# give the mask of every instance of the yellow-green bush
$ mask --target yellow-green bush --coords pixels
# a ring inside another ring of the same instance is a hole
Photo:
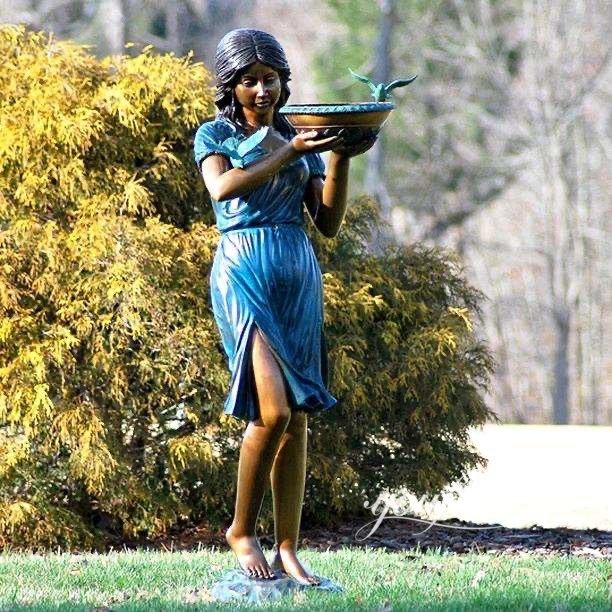
[[[187,58],[154,55],[147,48],[138,56],[95,59],[81,47],[16,27],[0,28],[0,284],[0,547],[101,546],[108,537],[154,536],[183,523],[231,519],[238,451],[244,424],[221,413],[230,375],[210,307],[208,276],[218,236],[203,185],[192,161],[192,138],[197,126],[214,112],[207,70]],[[325,275],[327,333],[331,359],[332,391],[342,400],[336,410],[312,421],[311,454],[305,511],[325,522],[362,508],[362,488],[371,500],[382,486],[408,485],[417,493],[435,494],[452,481],[460,481],[479,459],[468,446],[466,428],[483,422],[489,414],[478,392],[486,385],[492,358],[472,337],[470,320],[477,312],[480,295],[466,284],[457,265],[444,253],[417,248],[388,253],[383,261],[369,256],[361,245],[378,214],[367,201],[353,202],[342,235],[331,241],[312,235]],[[261,519],[270,524],[269,507]]]

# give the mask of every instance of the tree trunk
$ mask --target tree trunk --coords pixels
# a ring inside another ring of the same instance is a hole
[[[391,67],[391,61],[390,52],[395,14],[395,0],[379,0],[381,14],[380,18],[378,35],[375,48],[374,68],[371,80],[376,83],[386,82],[390,81]],[[384,146],[380,135],[378,142],[370,150],[367,155],[367,167],[365,181],[366,191],[374,197],[380,205],[383,219],[391,223],[391,200],[386,186],[384,174]],[[376,242],[384,241],[386,238],[383,231]]]
[[[170,49],[178,55],[182,55],[181,40],[179,33],[179,9],[177,0],[168,0],[166,3],[165,24],[166,30],[166,37]]]
[[[567,424],[569,421],[569,393],[570,389],[569,380],[569,350],[570,328],[570,318],[569,311],[565,309],[561,310],[556,309],[554,317],[556,340],[555,344],[554,365],[554,372],[552,392],[553,423],[558,424]]]
[[[102,0],[98,12],[98,17],[107,52],[112,55],[123,53],[125,42],[125,33],[126,23],[124,5],[123,0]]]

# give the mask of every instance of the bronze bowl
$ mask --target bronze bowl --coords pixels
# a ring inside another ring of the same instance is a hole
[[[376,136],[394,108],[393,102],[373,102],[371,103],[343,103],[288,105],[283,107],[278,111],[283,114],[298,132],[304,132],[312,130],[320,131],[317,139],[335,135],[342,131],[347,143],[356,143]]]

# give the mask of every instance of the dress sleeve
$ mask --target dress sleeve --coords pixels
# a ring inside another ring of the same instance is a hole
[[[216,121],[213,121],[202,124],[197,131],[194,140],[194,159],[199,169],[203,160],[213,154],[220,154],[227,157],[227,153],[221,145],[227,136]]]
[[[308,166],[311,178],[318,176],[325,179],[325,164],[320,154],[316,153],[306,153],[305,156]]]

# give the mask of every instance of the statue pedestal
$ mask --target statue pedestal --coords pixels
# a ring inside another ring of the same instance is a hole
[[[232,601],[250,603],[256,603],[274,601],[279,599],[283,596],[298,591],[310,589],[324,590],[332,592],[343,592],[343,588],[326,578],[318,576],[322,583],[318,585],[303,585],[291,577],[279,571],[275,572],[276,578],[272,579],[251,578],[240,569],[235,569],[228,572],[210,588],[210,594],[213,601],[227,602]]]

